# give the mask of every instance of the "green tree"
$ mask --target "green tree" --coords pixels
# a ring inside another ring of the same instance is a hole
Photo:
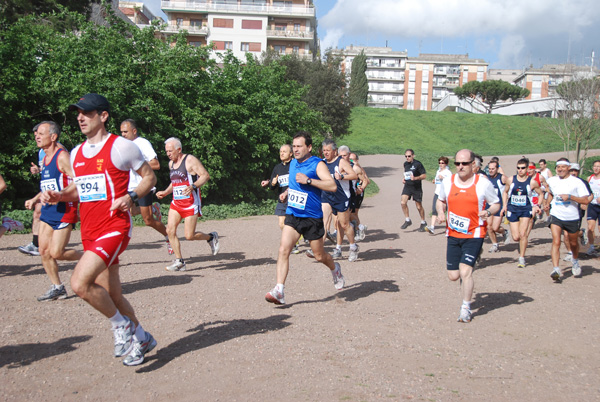
[[[490,80],[486,81],[471,81],[460,87],[454,89],[454,93],[461,99],[472,99],[477,98],[486,104],[487,113],[491,113],[495,106],[500,101],[505,101],[510,100],[513,102],[528,96],[530,92],[528,89],[522,88],[504,81],[498,80]]]
[[[548,129],[563,140],[565,152],[569,158],[569,152],[574,151],[576,161],[582,165],[586,158],[588,150],[596,147],[600,141],[600,78],[585,78],[564,82],[558,86],[557,93],[560,98],[553,101],[556,118],[547,120]]]
[[[355,57],[352,62],[350,79],[349,92],[350,102],[353,107],[358,106],[367,106],[368,94],[368,81],[366,75],[367,66],[366,62],[367,58],[362,50],[360,54]]]

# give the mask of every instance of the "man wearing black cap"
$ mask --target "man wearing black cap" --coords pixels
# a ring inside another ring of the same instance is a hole
[[[107,99],[100,95],[91,93],[84,96],[75,104],[69,106],[69,110],[76,110],[80,130],[88,138],[84,143],[74,148],[71,154],[71,161],[74,177],[74,183],[62,191],[45,191],[41,202],[80,201],[81,235],[84,252],[71,277],[71,288],[79,296],[108,318],[112,325],[115,341],[114,353],[116,357],[126,356],[122,364],[130,366],[142,363],[145,354],[156,346],[156,342],[150,333],[144,331],[136,317],[133,308],[122,294],[118,256],[127,248],[131,233],[131,218],[129,210],[137,199],[147,194],[156,183],[156,177],[137,146],[132,142],[122,137],[108,133],[105,126],[109,118],[110,106]],[[135,190],[127,192],[130,168],[135,170],[142,178]]]

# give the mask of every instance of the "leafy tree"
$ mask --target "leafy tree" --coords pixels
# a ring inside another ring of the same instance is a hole
[[[454,89],[454,93],[461,99],[477,98],[484,102],[487,106],[486,108],[488,113],[491,113],[495,105],[500,101],[506,101],[510,99],[513,103],[520,99],[527,97],[530,93],[528,89],[522,88],[504,81],[498,80],[490,80],[481,82],[477,81],[471,81],[460,87]]]
[[[361,53],[354,58],[352,62],[349,90],[350,103],[353,107],[358,106],[367,106],[368,94],[369,87],[368,86],[368,81],[366,75],[367,66],[366,62],[367,58],[362,50]]]
[[[294,55],[280,56],[271,52],[263,53],[262,64],[267,65],[276,61],[286,67],[286,79],[293,80],[306,87],[307,90],[302,98],[310,108],[321,113],[323,121],[329,125],[329,135],[335,138],[341,138],[349,131],[351,107],[345,89],[345,78],[340,69],[341,58],[335,56],[328,50],[324,60],[307,60]]]
[[[600,77],[579,79],[564,82],[558,86],[557,93],[561,98],[554,101],[556,118],[547,120],[549,130],[561,138],[568,157],[571,150],[575,152],[575,159],[582,165],[586,158],[588,150],[596,147],[600,140],[600,106],[599,102],[600,92]]]
[[[38,15],[60,11],[64,8],[74,12],[89,15],[92,3],[100,3],[99,0],[8,0],[2,0],[0,3],[0,24],[10,24],[15,22],[22,17],[32,15]],[[61,19],[63,20],[54,19],[54,23],[61,26],[68,26],[73,22],[68,19]],[[47,15],[52,19],[52,14]]]
[[[86,21],[85,15],[64,11],[47,15],[22,17],[16,23],[0,26],[0,118],[4,123],[0,136],[0,171],[9,184],[9,190],[2,195],[4,206],[20,207],[23,200],[37,191],[38,179],[30,176],[28,168],[31,162],[37,162],[37,150],[30,129],[41,120],[54,120],[64,128],[60,140],[69,149],[83,140],[74,113],[67,112],[69,106],[85,93],[92,92],[103,94],[111,103],[110,132],[119,133],[119,123],[126,118],[135,118],[143,134],[155,147],[163,168],[157,175],[160,187],[167,187],[166,161],[163,151],[165,138],[176,136],[182,140],[184,152],[199,156],[213,178],[202,192],[212,202],[252,201],[267,195],[260,187],[260,179],[267,176],[276,162],[280,145],[289,141],[297,130],[304,129],[313,133],[323,133],[329,128],[318,112],[310,109],[302,99],[306,92],[298,83],[286,79],[284,66],[279,63],[263,67],[250,58],[243,64],[230,54],[224,57],[221,68],[210,57],[210,49],[205,47],[195,48],[187,44],[185,31],[176,36],[172,46],[155,37],[155,30],[151,27],[141,30],[107,13],[108,25],[100,26]],[[61,31],[52,21],[73,20],[77,30]]]

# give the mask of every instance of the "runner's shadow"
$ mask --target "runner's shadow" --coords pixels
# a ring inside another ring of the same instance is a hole
[[[316,300],[300,301],[295,303],[287,304],[280,306],[279,309],[284,309],[289,308],[295,305],[327,302],[340,299],[346,302],[353,302],[357,300],[371,296],[373,294],[380,292],[399,292],[399,288],[393,280],[384,280],[380,281],[373,281],[363,282],[351,285],[332,295],[322,299]]]
[[[403,258],[402,255],[406,252],[402,249],[391,249],[382,248],[378,249],[371,249],[364,251],[359,251],[359,260],[377,260],[390,259]]]
[[[151,355],[145,359],[150,364],[137,370],[138,373],[152,372],[161,368],[173,360],[187,353],[205,348],[241,337],[262,334],[272,331],[280,330],[292,324],[285,321],[292,317],[289,315],[280,314],[260,319],[237,319],[229,321],[216,321],[200,325],[187,331],[192,334],[179,339],[157,351],[156,355]]]
[[[512,305],[533,302],[533,298],[526,296],[521,292],[514,292],[513,291],[506,293],[477,293],[474,301],[471,307],[473,310],[478,309],[474,316],[482,316],[493,310],[505,307]]]
[[[504,264],[510,262],[510,261],[516,261],[516,259],[511,257],[501,257],[495,258],[491,257],[485,258],[483,256],[481,262],[477,263],[475,266],[475,270],[482,269],[486,268],[490,266],[494,266]],[[515,266],[516,266],[516,262],[515,262]]]
[[[186,263],[196,263],[211,262],[227,260],[232,261],[237,261],[245,259],[245,254],[241,252],[220,253],[214,256],[210,253],[210,249],[207,249],[208,254],[196,256],[195,257],[185,258]],[[222,265],[222,263],[218,265]]]
[[[394,172],[398,170],[398,168],[390,167],[364,167],[365,170],[369,178],[379,178],[394,174]]]
[[[122,290],[123,294],[130,294],[138,291],[173,286],[184,285],[192,282],[193,278],[201,275],[195,275],[183,274],[181,275],[168,275],[150,278],[143,279],[122,284]]]
[[[23,276],[44,275],[46,274],[41,263],[40,257],[32,257],[38,259],[38,263],[26,265],[22,265],[0,266],[0,277],[15,276],[19,275]],[[69,271],[74,269],[76,262],[59,262],[59,272]]]
[[[530,240],[528,244],[530,245],[529,246],[546,244],[550,244],[552,243],[552,239],[550,238],[537,238]]]
[[[62,339],[55,342],[45,343],[34,343],[14,345],[9,345],[0,347],[0,367],[6,366],[10,369],[27,366],[37,361],[54,356],[59,355],[76,350],[75,344],[85,342],[92,338],[91,336],[76,336]]]
[[[591,275],[600,273],[600,269],[595,268],[588,265],[581,265],[581,268],[582,272],[580,277],[573,277],[571,270],[571,268],[567,268],[566,270],[563,270],[563,280],[568,278],[579,279],[582,277],[589,276]]]
[[[387,240],[395,240],[399,238],[399,233],[388,233],[383,230],[379,229],[367,229],[366,236],[364,240],[360,241],[360,243],[367,243],[376,241]]]
[[[145,249],[156,250],[164,247],[166,250],[166,244],[164,239],[160,240],[152,241],[146,241],[142,243],[136,243],[134,244],[130,243],[127,247],[128,250],[141,250]]]

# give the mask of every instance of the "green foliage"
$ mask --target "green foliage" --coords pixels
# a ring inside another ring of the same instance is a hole
[[[533,117],[490,115],[478,115],[462,113],[446,113],[392,109],[354,108],[352,112],[352,133],[344,139],[344,144],[360,155],[369,154],[399,154],[408,148],[414,149],[418,160],[424,163],[428,172],[437,171],[437,158],[442,155],[453,156],[460,148],[468,148],[482,155],[507,155],[563,151],[563,146],[559,138],[548,131],[544,119]]]
[[[471,81],[460,87],[454,89],[454,93],[461,99],[477,97],[487,104],[488,113],[490,113],[498,101],[506,101],[510,99],[513,103],[514,102],[529,95],[529,90],[525,88],[522,88],[504,81],[498,80],[490,80],[482,82],[476,81]]]
[[[368,94],[368,81],[366,75],[367,66],[366,62],[367,58],[363,50],[362,52],[353,59],[351,69],[351,78],[349,88],[349,93],[350,103],[353,107],[358,106],[367,106]]]
[[[54,11],[59,11],[64,8],[74,12],[86,14],[90,13],[91,4],[101,2],[98,0],[85,1],[77,0],[2,0],[0,3],[0,24],[8,24],[16,22],[20,18],[30,15],[39,15],[45,13],[50,13]],[[66,27],[71,22],[67,19],[56,19],[52,21],[60,27]]]
[[[345,88],[345,76],[340,70],[341,58],[335,56],[328,50],[324,61],[318,60],[307,60],[294,55],[287,55],[282,57],[272,52],[267,52],[263,55],[262,64],[266,66],[277,62],[286,67],[285,78],[296,82],[305,87],[306,91],[302,97],[311,109],[320,112],[323,120],[329,127],[319,134],[331,133],[327,135],[339,139],[348,133],[350,123],[349,118],[351,110]]]
[[[23,17],[13,24],[0,26],[0,117],[5,124],[0,136],[0,170],[9,186],[2,199],[5,207],[20,207],[22,202],[37,191],[38,179],[29,174],[30,161],[37,163],[37,148],[32,138],[31,127],[41,120],[54,120],[63,126],[61,141],[69,150],[83,139],[73,113],[66,111],[84,93],[95,92],[106,96],[111,104],[111,117],[108,123],[109,131],[117,133],[121,120],[135,118],[141,133],[153,144],[163,168],[157,172],[159,190],[168,186],[167,159],[164,153],[164,140],[174,135],[182,140],[184,152],[198,156],[212,177],[202,190],[204,197],[211,202],[255,201],[261,198],[260,180],[268,176],[276,163],[280,144],[289,143],[296,130],[307,130],[317,137],[329,129],[321,113],[310,108],[303,100],[306,91],[296,82],[287,80],[285,67],[279,61],[263,67],[250,57],[243,64],[229,53],[222,59],[223,67],[219,67],[210,57],[210,48],[197,48],[187,45],[185,31],[176,36],[170,45],[155,37],[155,27],[149,27],[141,30],[107,13],[108,26],[99,26],[86,21],[84,15],[62,11],[48,15]],[[62,32],[52,21],[73,21],[77,30]]]

